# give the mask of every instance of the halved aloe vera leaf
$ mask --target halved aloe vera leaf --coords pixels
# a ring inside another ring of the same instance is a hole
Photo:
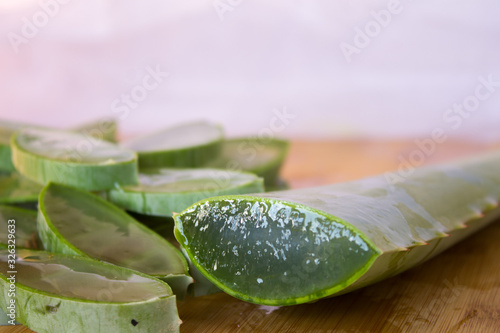
[[[264,178],[266,188],[278,184],[280,170],[287,153],[289,144],[287,141],[278,139],[242,138],[223,140],[221,152],[215,160],[208,162],[207,166],[232,170],[241,170],[254,173]]]
[[[97,332],[178,332],[180,323],[176,306],[176,299],[168,285],[160,280],[138,272],[88,258],[28,250],[18,249],[16,254],[15,273],[11,273],[8,250],[0,250],[0,282],[3,292],[0,298],[0,308],[10,315],[11,298],[8,294],[12,284],[8,277],[15,276],[15,319],[36,332]]]
[[[169,128],[159,132],[127,141],[123,143],[124,146],[137,152],[139,156],[139,164],[141,168],[182,167],[198,167],[217,156],[223,136],[223,132],[221,127],[217,125],[205,122],[196,122],[185,124],[180,126]]]
[[[0,175],[0,203],[16,204],[18,203],[35,202],[38,200],[38,196],[42,188],[42,186],[22,176],[17,173],[13,173],[8,175]]]
[[[94,194],[62,185],[50,183],[40,193],[38,221],[38,232],[46,250],[53,252],[86,256],[105,261],[142,272],[164,280],[169,284],[177,295],[181,297],[193,279],[188,274],[188,267],[186,261],[178,249],[154,232],[135,220],[122,210]]]
[[[197,203],[175,217],[176,225],[175,235],[199,270],[224,291],[243,300],[270,305],[292,305],[347,292],[399,273],[428,259],[500,217],[500,152],[446,165],[419,169],[401,182],[393,182],[394,174],[351,182],[314,188],[267,193],[257,196],[226,196],[208,199]]]
[[[41,244],[38,237],[37,228],[37,212],[32,210],[28,210],[12,206],[0,205],[0,244],[7,245],[16,245],[12,248],[24,248],[39,249]],[[13,237],[9,238],[10,230],[12,230]]]
[[[180,212],[199,200],[213,196],[229,194],[259,193],[264,191],[263,180],[254,174],[227,170],[211,169],[163,169],[142,169],[139,174],[139,185],[119,187],[108,191],[108,200],[127,210],[144,214],[160,216],[172,216],[174,212]]]
[[[117,124],[116,119],[110,118],[105,118],[98,120],[81,125],[71,129],[71,131],[90,136],[94,138],[111,142],[117,142]]]
[[[95,191],[110,189],[117,184],[125,185],[137,183],[137,157],[135,153],[111,143],[96,139],[90,139],[84,135],[62,131],[38,129],[23,129],[15,134],[11,139],[12,159],[17,170],[23,175],[41,184],[45,184],[52,181],[77,187],[88,190]]]

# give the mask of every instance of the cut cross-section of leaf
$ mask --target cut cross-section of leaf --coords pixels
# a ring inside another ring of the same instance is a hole
[[[169,283],[176,294],[182,296],[193,279],[188,274],[188,267],[186,261],[178,249],[154,232],[134,219],[119,208],[95,195],[87,192],[62,185],[50,183],[42,191],[40,195],[38,221],[38,232],[46,250],[59,253],[76,254],[94,258],[139,271],[162,279]]]
[[[178,332],[180,323],[177,310],[175,297],[167,284],[150,276],[131,270],[80,256],[73,256],[30,250],[19,249],[16,254],[17,258],[15,264],[10,261],[8,250],[0,250],[0,282],[3,292],[0,298],[0,306],[7,314],[31,329],[41,333],[66,332],[76,333],[83,332],[107,333],[112,332]],[[10,265],[14,265],[17,272],[13,281]],[[11,297],[8,291],[14,287],[15,298]],[[14,279],[16,284],[12,288]]]
[[[144,214],[160,216],[172,216],[174,212],[180,212],[199,200],[214,196],[232,194],[261,193],[264,189],[262,179],[253,174],[235,171],[212,169],[142,169],[139,175],[139,185],[119,187],[108,192],[108,199],[117,205],[130,211]]]
[[[137,183],[137,157],[135,153],[111,143],[93,138],[80,134],[62,131],[35,129],[23,129],[11,138],[12,159],[17,170],[23,175],[41,184],[45,184],[52,181],[94,191],[105,190],[112,188],[117,184],[126,185]]]
[[[141,168],[183,167],[197,167],[204,164],[218,155],[223,137],[223,132],[220,126],[205,122],[196,122],[174,127],[149,135],[127,141],[123,143],[124,146],[137,152],[139,156],[139,164]]]

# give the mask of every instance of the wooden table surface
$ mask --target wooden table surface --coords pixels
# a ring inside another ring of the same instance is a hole
[[[179,313],[182,320],[181,332],[304,332],[319,333],[384,332],[500,332],[500,222],[486,228],[426,263],[392,278],[349,294],[298,306],[275,308],[246,303],[223,294],[188,299],[179,303]],[[413,142],[399,142],[348,141],[342,142],[294,142],[283,170],[283,177],[288,180],[293,188],[297,188],[351,180],[394,170],[419,147]],[[437,145],[435,152],[425,158],[425,164],[447,161],[481,151],[500,148],[500,145],[486,145],[450,142]],[[33,332],[22,326],[0,328],[0,332],[22,333]]]

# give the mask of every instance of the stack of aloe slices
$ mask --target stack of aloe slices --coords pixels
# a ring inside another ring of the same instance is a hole
[[[232,158],[223,147],[232,140],[223,140],[220,126],[204,122],[194,123],[168,129],[141,139],[134,140],[132,146],[139,143],[139,151],[129,149],[131,142],[117,145],[112,143],[116,126],[105,125],[101,122],[65,131],[36,126],[0,122],[3,138],[1,147],[7,147],[8,153],[1,156],[0,164],[16,167],[3,169],[5,173],[0,175],[0,203],[22,207],[0,206],[0,222],[5,232],[0,234],[0,248],[13,249],[8,240],[8,220],[16,220],[16,248],[44,249],[51,252],[18,252],[18,258],[44,258],[35,265],[40,271],[58,264],[46,264],[47,259],[61,257],[66,267],[88,267],[78,261],[105,263],[108,268],[131,270],[137,275],[160,279],[169,284],[176,296],[170,290],[166,309],[156,308],[150,319],[157,322],[145,324],[136,318],[117,323],[120,331],[137,330],[140,325],[144,331],[167,332],[179,330],[178,314],[172,310],[172,300],[183,298],[188,286],[192,295],[203,295],[220,290],[203,277],[181,253],[179,245],[173,237],[173,221],[171,217],[199,200],[218,195],[260,193],[264,192],[264,177],[267,184],[273,184],[277,165],[281,166],[286,150],[274,152],[274,157],[264,153],[255,157],[253,163],[243,164],[235,170],[206,168],[213,160],[240,160],[237,151]],[[84,311],[76,321],[82,323],[82,327],[72,327],[71,332],[84,331],[88,320],[100,318],[101,300],[48,288],[43,281],[47,276],[38,274],[19,284],[24,297],[45,303],[51,297],[46,313],[61,312],[60,307],[65,306],[65,311]],[[57,316],[44,315],[42,320],[38,309],[26,307],[16,319],[38,332],[67,331]],[[126,288],[111,289],[118,302],[110,308],[109,315],[121,307],[134,309],[138,300],[121,291]],[[154,229],[163,234],[169,242],[119,208],[141,213],[141,220],[156,220]],[[75,277],[74,284],[68,280],[68,290],[81,288],[81,278]],[[92,269],[83,268],[76,271],[93,276]],[[8,300],[5,293],[0,302],[4,310]],[[103,126],[114,134],[109,136],[102,130]],[[4,281],[8,277],[4,269],[0,275]],[[107,325],[94,330],[108,332]],[[188,270],[198,279],[194,284]],[[164,311],[168,312],[163,320],[158,321]],[[38,212],[32,204],[38,202]],[[89,306],[80,309],[81,302]],[[270,150],[274,149],[274,144],[268,144]],[[36,210],[23,209],[24,205]],[[60,298],[69,302],[56,302]],[[139,165],[150,167],[138,169]],[[266,174],[265,169],[274,170]]]

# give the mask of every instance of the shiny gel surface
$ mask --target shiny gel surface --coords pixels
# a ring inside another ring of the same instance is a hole
[[[172,294],[167,285],[159,281],[135,274],[128,270],[112,265],[76,256],[64,256],[41,251],[22,250],[18,249],[15,267],[17,273],[15,273],[16,283],[43,292],[60,296],[78,299],[101,302],[139,302],[168,296]],[[8,265],[8,250],[0,250],[0,273],[6,278],[10,277]]]

